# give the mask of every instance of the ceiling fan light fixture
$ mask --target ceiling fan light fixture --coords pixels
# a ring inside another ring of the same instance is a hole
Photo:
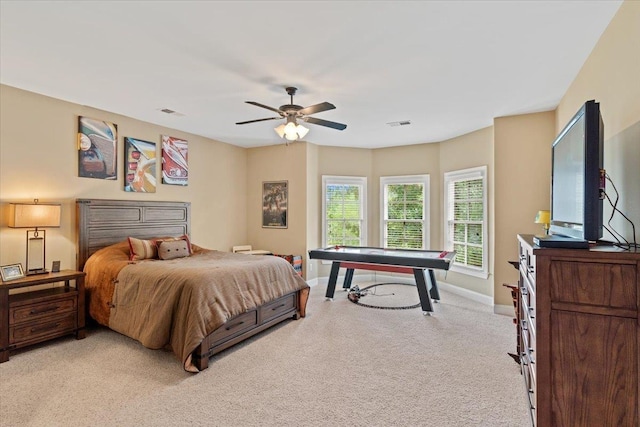
[[[300,139],[304,138],[307,134],[309,131],[309,129],[301,125],[298,125],[297,128],[297,132]]]
[[[273,129],[279,136],[280,138],[284,138],[285,134],[285,124],[282,124]]]
[[[285,125],[284,132],[285,138],[290,141],[294,141],[298,139],[297,125],[293,122],[290,122]]]

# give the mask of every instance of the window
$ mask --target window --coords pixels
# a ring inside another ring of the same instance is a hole
[[[429,175],[417,175],[415,176],[381,177],[381,208],[382,228],[381,233],[383,247],[393,248],[428,249],[428,211]]]
[[[323,176],[323,247],[336,245],[357,246],[366,246],[366,202],[367,184],[366,177]]]
[[[444,173],[445,217],[445,250],[456,250],[455,262],[451,270],[487,279],[488,276],[487,255],[488,250],[487,241],[486,166]]]

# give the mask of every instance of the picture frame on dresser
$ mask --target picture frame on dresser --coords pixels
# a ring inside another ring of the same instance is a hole
[[[0,275],[3,282],[14,280],[25,277],[22,265],[19,263],[11,264],[0,267]]]

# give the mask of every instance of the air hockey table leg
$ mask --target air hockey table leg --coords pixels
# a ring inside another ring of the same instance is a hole
[[[338,274],[340,267],[340,262],[333,262],[332,265],[326,292],[325,296],[325,300],[331,301],[333,300]]]
[[[420,301],[421,306],[423,313],[428,313],[429,316],[433,311],[433,307],[431,299],[428,291],[426,282],[425,273],[423,269],[417,268],[413,270]]]

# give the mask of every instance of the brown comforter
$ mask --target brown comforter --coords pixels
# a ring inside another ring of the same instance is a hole
[[[191,363],[191,354],[205,336],[214,331],[232,317],[289,293],[305,288],[300,303],[300,313],[303,317],[309,287],[284,259],[278,257],[243,255],[209,250],[193,245],[194,253],[189,257],[170,260],[129,261],[129,249],[127,241],[100,250],[90,257],[85,266],[87,292],[89,296],[90,315],[100,323],[139,341],[149,349],[170,348],[181,360],[185,369],[189,371],[198,371]]]

